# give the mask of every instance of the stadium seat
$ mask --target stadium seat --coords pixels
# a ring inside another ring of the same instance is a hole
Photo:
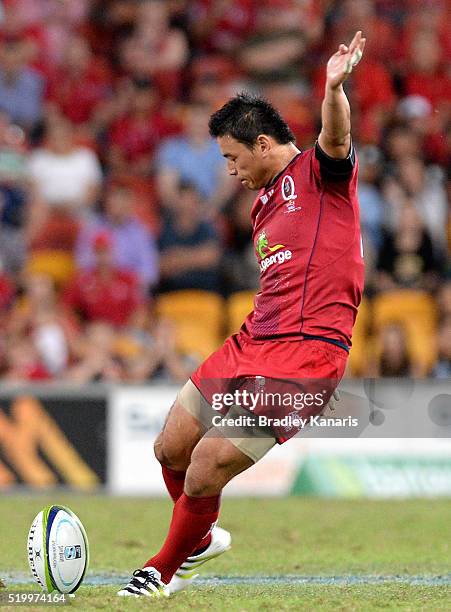
[[[47,275],[52,278],[56,285],[60,286],[67,282],[73,276],[75,269],[75,265],[74,260],[71,254],[67,252],[58,250],[43,250],[32,253],[27,262],[25,270],[26,274],[42,274]]]
[[[233,294],[227,299],[227,316],[228,320],[227,331],[228,335],[238,332],[243,322],[247,316],[253,309],[253,303],[255,295],[255,291],[241,291]]]
[[[161,318],[165,318],[172,321],[176,327],[177,346],[183,354],[197,355],[203,360],[221,345],[224,320],[224,300],[218,295],[214,293],[200,290],[184,290],[163,294],[156,299],[156,314]]]
[[[354,376],[362,376],[365,374],[368,362],[368,346],[370,330],[371,316],[371,303],[367,298],[363,298],[359,308],[352,334],[352,346],[349,357],[349,363],[350,373]]]
[[[398,323],[403,326],[407,334],[407,340],[409,351],[414,361],[421,365],[425,372],[433,365],[435,357],[435,340],[437,315],[435,301],[430,295],[422,291],[404,289],[383,293],[375,297],[373,301],[373,322],[376,333],[386,325],[392,323]]]

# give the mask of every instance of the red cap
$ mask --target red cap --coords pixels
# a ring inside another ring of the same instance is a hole
[[[97,250],[106,250],[111,248],[113,240],[112,241],[112,236],[109,232],[105,231],[100,231],[95,234],[93,242],[94,248]]]

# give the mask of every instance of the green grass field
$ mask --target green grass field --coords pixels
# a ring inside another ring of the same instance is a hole
[[[19,591],[38,592],[39,588],[30,582],[26,552],[26,538],[32,519],[45,504],[54,503],[68,505],[83,520],[90,541],[91,561],[86,586],[81,586],[70,606],[82,610],[139,610],[145,605],[157,610],[309,610],[451,610],[451,500],[363,501],[322,500],[298,498],[274,499],[224,499],[220,524],[233,533],[233,549],[205,566],[202,575],[221,577],[217,585],[205,580],[197,587],[175,595],[167,600],[125,600],[114,597],[116,590],[121,585],[120,576],[127,576],[159,547],[168,525],[171,504],[164,500],[80,496],[56,493],[51,496],[5,496],[0,499],[0,579],[7,585],[1,592]],[[305,584],[298,584],[291,576],[308,577]],[[103,579],[107,586],[94,586],[92,581]],[[430,584],[441,575],[442,584]],[[338,577],[342,584],[333,584],[333,577]],[[384,581],[376,585],[377,577]],[[417,585],[409,577],[416,577]]]

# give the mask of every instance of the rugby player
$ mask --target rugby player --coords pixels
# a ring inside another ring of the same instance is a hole
[[[174,504],[168,535],[161,549],[134,573],[130,581],[118,594],[124,596],[165,596],[191,583],[199,566],[230,548],[230,534],[216,525],[218,519],[221,491],[232,478],[250,467],[267,453],[276,442],[283,443],[289,436],[270,428],[261,435],[236,437],[206,423],[201,413],[206,404],[211,404],[214,391],[229,389],[220,381],[251,380],[258,386],[261,382],[312,378],[333,381],[329,396],[343,375],[351,342],[351,334],[363,290],[364,271],[357,194],[357,161],[351,138],[350,107],[342,85],[362,56],[365,40],[358,30],[349,46],[342,44],[328,62],[325,95],[322,105],[322,128],[315,146],[302,152],[296,147],[293,134],[278,112],[266,101],[243,93],[231,99],[209,119],[210,134],[217,139],[230,171],[246,188],[259,191],[251,212],[255,250],[261,272],[261,289],[255,299],[254,310],[247,318],[238,334],[232,336],[201,365],[182,389],[170,411],[163,430],[155,443],[155,454],[162,466],[163,477]]]

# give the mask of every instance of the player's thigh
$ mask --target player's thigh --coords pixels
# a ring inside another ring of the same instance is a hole
[[[198,408],[201,402],[200,393],[189,379],[179,394],[167,417],[162,431],[155,442],[155,454],[158,460],[168,467],[182,470],[187,468],[193,449],[206,432],[206,427],[201,423]]]

